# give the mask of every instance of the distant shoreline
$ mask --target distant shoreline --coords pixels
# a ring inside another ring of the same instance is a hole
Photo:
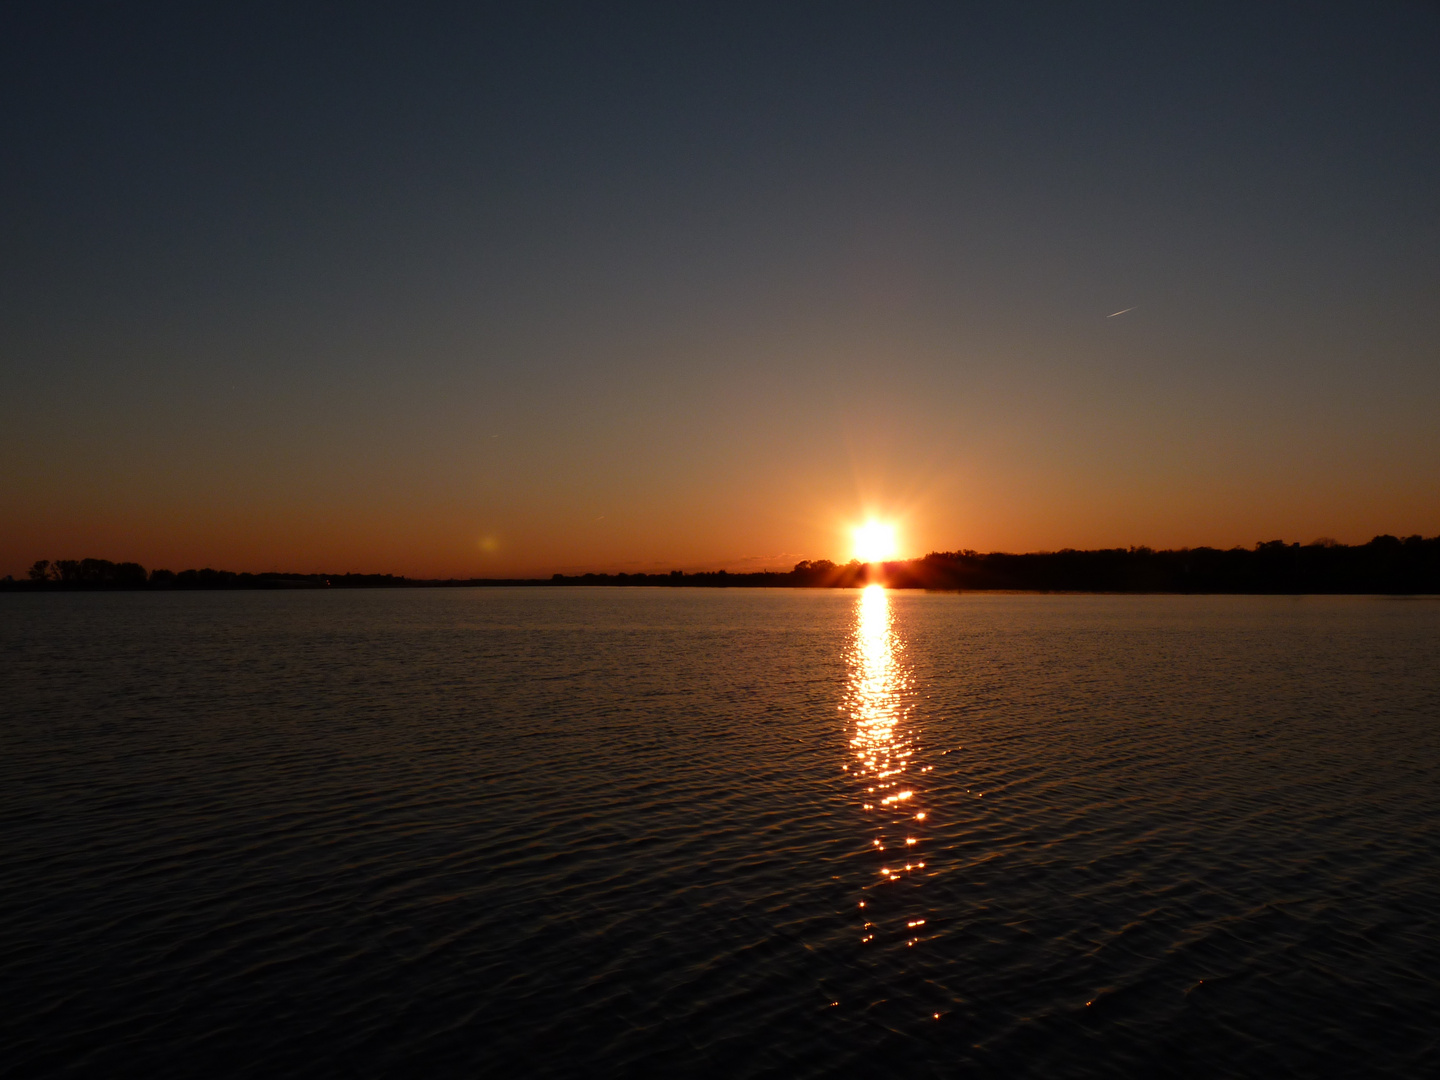
[[[935,552],[917,559],[868,564],[855,561],[841,565],[825,560],[799,562],[792,570],[734,573],[724,570],[692,572],[555,574],[548,578],[417,579],[397,575],[253,573],[205,569],[174,572],[98,559],[39,561],[25,580],[0,580],[0,591],[23,592],[555,587],[564,586],[811,588],[855,588],[878,582],[890,588],[953,591],[1197,594],[1382,594],[1405,595],[1440,593],[1440,538],[1383,536],[1363,545],[1259,543],[1254,548],[1153,550],[1146,547],[1030,553]]]

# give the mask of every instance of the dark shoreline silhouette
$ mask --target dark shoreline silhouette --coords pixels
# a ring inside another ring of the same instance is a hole
[[[1304,545],[1273,541],[1258,543],[1254,548],[1153,550],[1145,547],[1029,553],[934,552],[922,558],[874,564],[803,561],[787,572],[731,573],[725,570],[696,572],[555,574],[548,578],[413,579],[389,574],[334,574],[242,573],[205,569],[174,572],[99,559],[39,561],[25,580],[0,580],[2,591],[165,590],[570,586],[853,588],[879,581],[891,588],[978,591],[1275,594],[1440,594],[1440,538],[1379,536],[1363,545],[1348,546],[1325,541]]]

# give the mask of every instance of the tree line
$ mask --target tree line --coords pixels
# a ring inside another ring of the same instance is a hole
[[[1028,553],[933,552],[921,558],[872,564],[805,559],[788,571],[731,573],[724,570],[695,572],[555,574],[549,579],[412,579],[390,574],[255,574],[216,570],[148,571],[138,563],[95,559],[36,561],[25,580],[0,582],[5,589],[237,589],[538,586],[747,587],[854,588],[877,581],[889,587],[938,590],[1163,593],[1352,593],[1419,594],[1440,593],[1440,537],[1379,535],[1364,545],[1344,545],[1325,540],[1306,545],[1273,540],[1247,548],[1218,549],[1206,547],[1160,550],[1144,547]]]
[[[1305,545],[1274,540],[1256,544],[1253,548],[1216,549],[1205,547],[1158,551],[1145,547],[1027,554],[947,552],[885,567],[891,587],[1084,592],[1414,594],[1440,593],[1440,538],[1378,536],[1362,545],[1341,545],[1328,540]]]
[[[204,568],[174,572],[165,568],[148,571],[139,563],[87,558],[76,560],[38,560],[29,569],[26,582],[4,582],[12,587],[67,589],[237,589],[359,587],[381,587],[406,584],[408,579],[388,574],[302,574],[271,572],[257,574]]]
[[[854,588],[878,581],[891,588],[976,591],[1168,593],[1374,593],[1397,594],[1440,593],[1440,538],[1381,536],[1363,545],[1346,546],[1328,540],[1306,545],[1275,540],[1258,543],[1252,548],[1219,549],[1204,547],[1156,551],[1148,547],[1027,553],[934,552],[919,559],[870,564],[809,560],[799,562],[789,572],[681,574],[678,570],[667,575],[621,574],[554,575],[552,583],[571,585],[653,585]]]

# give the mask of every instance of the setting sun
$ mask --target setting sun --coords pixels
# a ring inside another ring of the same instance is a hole
[[[854,557],[864,562],[879,562],[894,558],[897,552],[896,532],[893,525],[872,520],[854,529]]]

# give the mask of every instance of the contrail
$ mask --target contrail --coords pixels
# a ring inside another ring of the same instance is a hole
[[[1113,313],[1105,317],[1112,318],[1122,315],[1132,310],[1136,310],[1133,306]]]

